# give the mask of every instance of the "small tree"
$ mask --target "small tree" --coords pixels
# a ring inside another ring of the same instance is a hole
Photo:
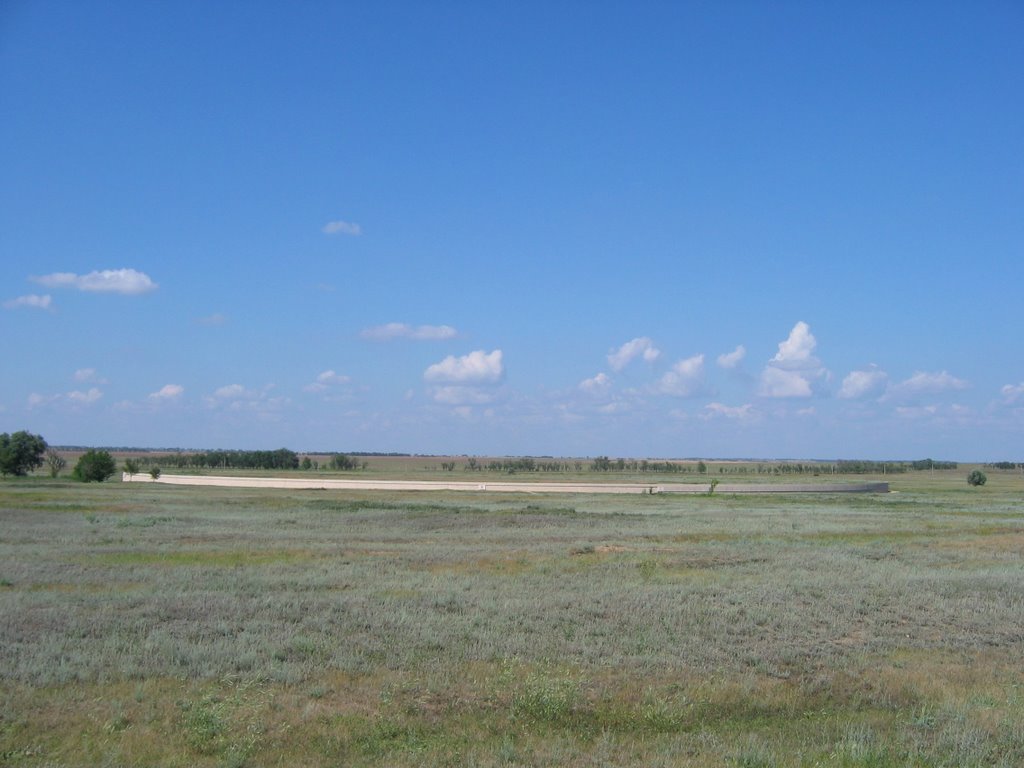
[[[974,487],[978,487],[983,485],[986,483],[987,479],[986,475],[980,470],[973,470],[968,474],[967,479],[968,484]]]
[[[151,477],[154,481],[158,479],[161,474],[161,470],[159,466],[155,466],[150,469],[149,473]]]
[[[51,477],[56,478],[65,467],[67,464],[66,460],[54,450],[50,449],[46,455],[46,460],[50,473]]]
[[[104,450],[91,449],[80,457],[72,473],[73,478],[82,482],[103,482],[116,472],[116,463],[110,453]]]
[[[124,471],[130,476],[139,473],[140,469],[138,461],[130,458],[125,460],[124,465]]]

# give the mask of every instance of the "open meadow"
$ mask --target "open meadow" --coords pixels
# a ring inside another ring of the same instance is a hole
[[[271,766],[1020,766],[1024,761],[1024,481],[1020,472],[989,470],[986,486],[970,488],[961,469],[853,479],[888,480],[895,492],[885,495],[634,496],[252,490],[121,483],[81,484],[37,476],[0,482],[0,764],[16,766]]]

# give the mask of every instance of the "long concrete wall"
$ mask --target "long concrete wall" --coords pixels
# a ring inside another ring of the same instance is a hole
[[[308,477],[285,478],[281,477],[249,477],[165,474],[154,480],[147,474],[124,475],[123,482],[133,482],[249,488],[421,491],[464,491],[518,493],[652,494],[672,493],[693,494],[706,494],[712,491],[712,483],[637,484],[632,483],[468,482],[340,479]],[[884,482],[864,483],[753,484],[716,484],[713,492],[720,494],[822,493],[889,493],[889,484]]]

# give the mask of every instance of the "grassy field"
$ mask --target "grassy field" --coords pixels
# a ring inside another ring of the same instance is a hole
[[[990,471],[986,487],[968,488],[965,469],[887,477],[896,493],[870,496],[630,497],[259,491],[110,483],[93,486],[33,477],[0,484],[0,764],[22,766],[98,765],[515,766],[1018,766],[1024,763],[1024,486],[1020,473]]]

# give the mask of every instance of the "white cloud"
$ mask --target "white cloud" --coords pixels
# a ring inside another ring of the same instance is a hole
[[[923,395],[933,395],[966,389],[970,386],[967,381],[954,377],[946,371],[937,372],[923,372],[919,371],[909,378],[891,387],[886,397],[900,399],[911,398]]]
[[[854,370],[844,378],[838,397],[845,399],[859,399],[884,394],[889,378],[887,372],[880,370],[876,365],[872,365],[866,370]]]
[[[360,334],[362,338],[374,341],[386,341],[402,338],[423,341],[445,340],[455,338],[458,334],[455,328],[447,325],[427,325],[413,326],[403,323],[390,323],[365,329]]]
[[[204,397],[203,402],[207,408],[228,411],[243,411],[256,413],[261,417],[279,412],[291,402],[289,398],[283,397],[270,397],[269,393],[274,389],[274,385],[267,385],[261,390],[248,389],[239,384],[229,384],[221,387],[214,391],[213,395]]]
[[[318,375],[313,383],[306,385],[303,389],[308,392],[323,392],[328,390],[333,387],[349,384],[351,380],[349,376],[338,374],[332,370],[326,370]]]
[[[91,404],[102,398],[102,393],[97,387],[91,387],[87,392],[75,391],[69,392],[66,396],[69,401],[79,404]]]
[[[317,383],[330,385],[335,384],[345,384],[350,381],[350,377],[338,374],[332,370],[328,370],[319,374],[316,379]]]
[[[1024,382],[1016,385],[1008,384],[1004,386],[1000,390],[1005,402],[1009,404],[1017,402],[1024,394]]]
[[[733,352],[728,353],[724,353],[718,356],[717,361],[717,365],[725,369],[735,369],[746,356],[746,350],[743,345],[739,345]]]
[[[809,397],[813,394],[812,382],[817,379],[829,377],[829,373],[813,354],[816,347],[816,341],[807,323],[799,320],[795,325],[786,340],[779,343],[778,351],[762,371],[759,392],[761,396],[774,398]]]
[[[78,382],[84,382],[95,381],[97,378],[96,370],[93,368],[83,368],[75,371],[73,375],[73,379]]]
[[[810,331],[809,324],[799,320],[793,328],[785,341],[779,343],[777,353],[770,362],[777,367],[792,370],[806,370],[819,367],[820,363],[813,356],[813,352],[816,346],[816,340]]]
[[[617,372],[623,370],[635,357],[641,356],[645,362],[653,362],[662,354],[654,345],[652,340],[647,337],[638,337],[626,343],[607,356],[608,363],[613,370]]]
[[[230,384],[218,388],[214,393],[214,397],[220,399],[235,399],[245,397],[251,397],[253,393],[248,392],[241,384]]]
[[[37,393],[31,393],[27,401],[29,409],[49,404],[69,403],[73,405],[91,405],[103,397],[103,392],[96,387],[92,387],[86,391],[75,390],[64,394],[44,395]]]
[[[448,356],[442,361],[428,367],[424,374],[424,379],[429,382],[461,384],[497,383],[502,379],[504,372],[501,350],[495,350],[489,353],[479,350],[460,357]]]
[[[35,282],[51,288],[71,288],[88,292],[104,292],[135,295],[156,290],[158,286],[147,274],[131,269],[94,271],[85,275],[78,275],[74,273],[58,273],[30,278]]]
[[[167,384],[159,390],[148,395],[148,397],[151,401],[164,402],[174,400],[180,397],[184,391],[184,387],[176,384]]]
[[[29,308],[34,308],[46,310],[50,309],[52,305],[52,299],[50,295],[43,295],[29,294],[5,301],[3,305],[6,309]]]
[[[679,361],[672,366],[671,370],[664,374],[655,385],[655,390],[660,393],[681,397],[687,397],[697,394],[703,389],[704,371],[704,355],[701,354]]]
[[[326,223],[322,229],[324,233],[330,235],[341,234],[353,236],[358,236],[362,234],[362,230],[360,224],[339,220]]]
[[[716,402],[711,402],[704,407],[708,417],[721,417],[741,421],[750,421],[757,417],[752,404],[745,404],[741,406],[729,406]]]
[[[608,391],[612,380],[607,374],[601,372],[593,377],[581,381],[578,386],[582,391],[592,395],[598,395]]]
[[[762,371],[759,393],[763,396],[775,398],[794,397],[809,397],[813,394],[810,382],[798,371],[791,371],[769,366]]]

